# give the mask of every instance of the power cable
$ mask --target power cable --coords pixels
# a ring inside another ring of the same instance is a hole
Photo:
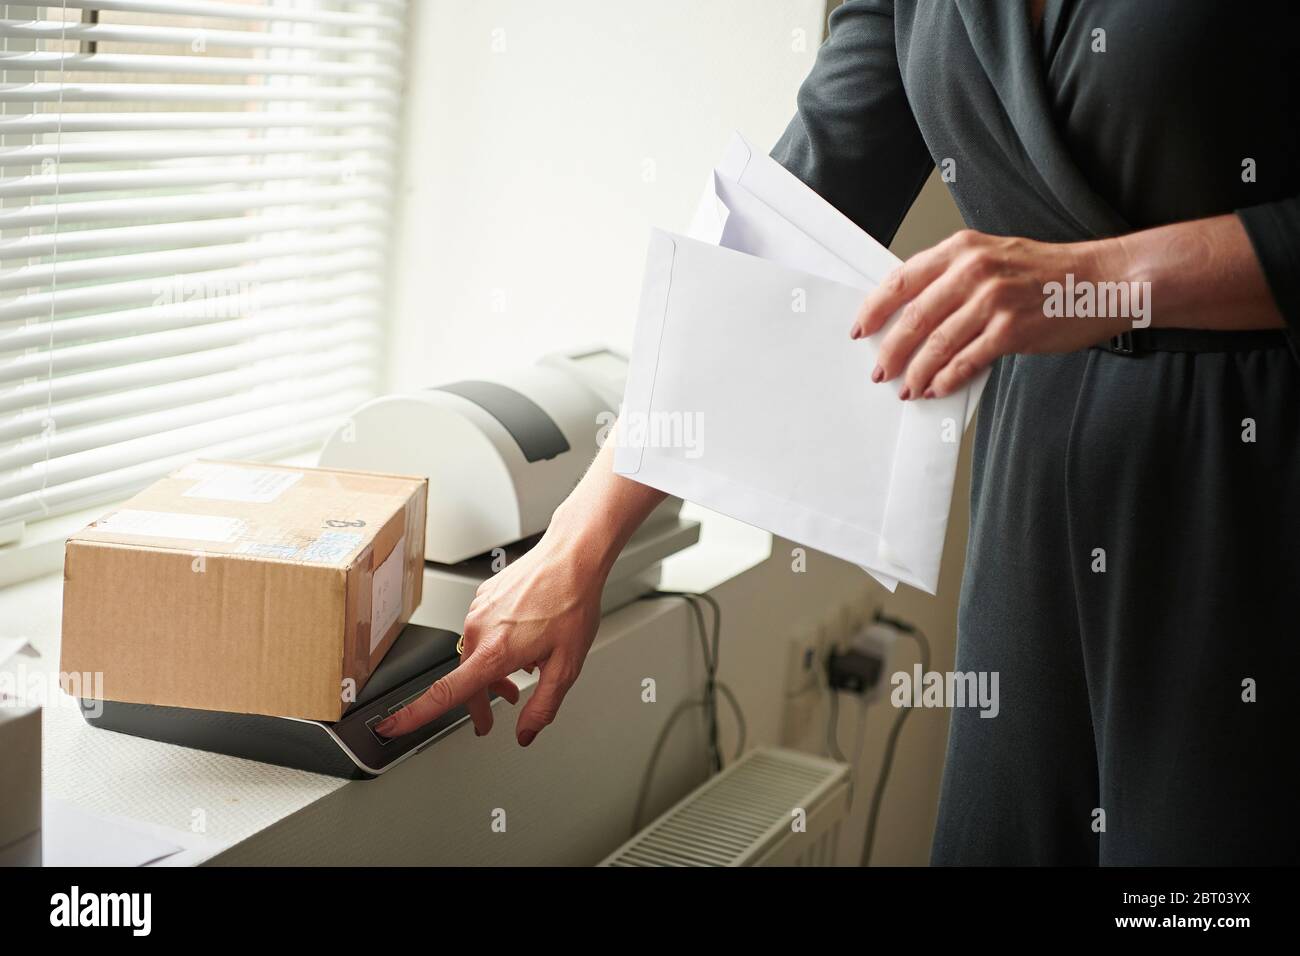
[[[747,724],[738,699],[729,686],[717,678],[722,614],[720,604],[710,595],[694,592],[657,590],[641,595],[641,599],[678,598],[689,604],[695,618],[706,670],[706,685],[704,698],[683,701],[672,712],[658,736],[643,778],[633,818],[632,833],[639,832],[654,775],[664,746],[673,728],[683,714],[696,707],[705,707],[708,738],[709,777],[722,769],[717,716],[717,697],[719,693],[726,699],[736,719],[738,735],[737,747],[733,759],[738,759],[744,751],[747,738]],[[713,626],[710,636],[699,601],[707,603],[712,610]]]
[[[898,741],[902,728],[912,708],[902,707],[890,731],[871,804],[860,865],[868,867],[874,844],[882,798],[892,767]],[[918,626],[877,613],[875,621],[885,624],[910,637],[917,643],[920,650],[922,673],[928,673],[931,659],[930,643],[924,632]]]

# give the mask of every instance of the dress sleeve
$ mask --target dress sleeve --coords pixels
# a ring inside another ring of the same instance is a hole
[[[877,240],[887,246],[933,168],[933,160],[916,124],[902,83],[897,56],[892,0],[849,0],[831,14],[829,36],[798,93],[797,112],[770,155]]]
[[[1272,294],[1284,318],[1293,354],[1300,360],[1300,195],[1238,210],[1237,214],[1246,231],[1261,265]]]

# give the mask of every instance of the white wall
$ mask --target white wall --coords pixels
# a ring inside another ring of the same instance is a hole
[[[552,348],[597,341],[625,347],[630,343],[648,228],[685,229],[705,178],[734,128],[764,147],[774,142],[793,113],[796,92],[822,38],[824,0],[656,0],[652,3],[573,0],[550,4],[527,0],[416,0],[409,53],[412,67],[407,103],[401,210],[392,289],[391,386],[417,387],[500,368],[503,362],[528,362]]]

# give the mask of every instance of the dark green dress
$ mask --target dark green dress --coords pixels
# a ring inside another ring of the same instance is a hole
[[[1134,355],[1098,348],[1063,355],[1006,357],[995,365],[976,423],[970,538],[961,598],[957,670],[999,672],[1000,714],[987,720],[974,709],[954,709],[933,858],[938,863],[1182,864],[1300,862],[1300,817],[1295,813],[1300,556],[1300,23],[1287,5],[1174,0],[1113,3],[1049,0],[1040,35],[1033,34],[1023,0],[850,0],[832,17],[832,32],[798,98],[799,111],[772,155],[881,241],[888,241],[936,163],[954,175],[948,186],[970,227],[1055,242],[1100,238],[1167,223],[1237,212],[1249,235],[1289,331],[1250,336],[1203,332],[1190,344],[1157,337]]]

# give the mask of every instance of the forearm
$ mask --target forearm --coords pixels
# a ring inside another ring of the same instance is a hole
[[[615,445],[612,435],[599,452],[587,472],[567,498],[555,511],[547,535],[558,541],[576,545],[575,553],[593,562],[592,572],[605,575],[631,536],[666,496],[663,492],[616,474],[613,470],[613,456]]]
[[[1222,216],[1168,225],[1084,245],[1092,246],[1095,257],[1094,269],[1098,281],[1149,282],[1151,326],[1222,330],[1282,328],[1284,323],[1245,229],[1236,215]]]

